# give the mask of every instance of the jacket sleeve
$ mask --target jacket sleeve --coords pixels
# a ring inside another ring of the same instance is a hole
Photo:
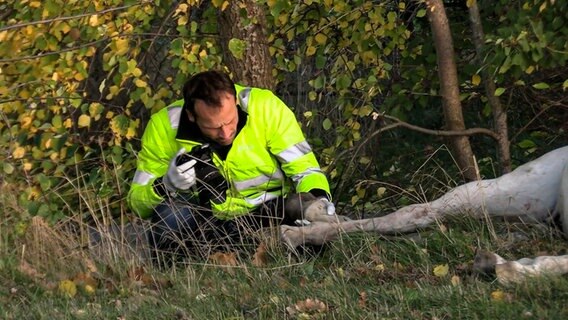
[[[142,218],[149,218],[153,213],[153,208],[163,201],[162,197],[156,193],[153,187],[153,182],[158,178],[163,176],[167,170],[170,160],[175,154],[175,131],[167,128],[169,121],[160,120],[164,118],[157,116],[151,118],[147,125],[142,138],[142,147],[137,159],[137,169],[135,174],[127,197],[127,201],[130,208]]]
[[[294,114],[281,100],[269,91],[262,91],[264,101],[270,105],[262,109],[266,111],[264,120],[267,125],[267,130],[266,134],[269,151],[278,159],[284,172],[294,183],[296,192],[308,192],[314,189],[319,189],[325,191],[329,197],[330,191],[329,183],[325,175],[322,171],[316,158],[309,144],[306,140]]]

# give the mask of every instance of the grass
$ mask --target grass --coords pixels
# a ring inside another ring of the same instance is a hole
[[[8,186],[4,185],[0,198],[2,209],[0,224],[0,318],[7,319],[493,319],[564,319],[568,317],[568,279],[564,276],[529,280],[523,283],[505,286],[489,279],[480,278],[472,272],[472,261],[477,247],[514,259],[542,254],[565,254],[565,242],[551,230],[517,222],[491,221],[487,222],[465,217],[452,218],[438,226],[410,235],[387,237],[370,234],[349,235],[329,244],[324,252],[316,255],[290,253],[282,246],[271,244],[262,256],[262,263],[253,264],[253,255],[244,253],[231,260],[191,261],[172,269],[157,269],[121,252],[121,243],[110,241],[108,251],[114,253],[93,258],[81,245],[81,237],[69,237],[67,233],[69,222],[49,226],[40,219],[32,219],[24,214]],[[441,265],[448,265],[448,274],[435,276],[432,270]],[[72,281],[77,293],[63,286],[64,281]],[[224,261],[233,265],[219,265],[214,262]]]

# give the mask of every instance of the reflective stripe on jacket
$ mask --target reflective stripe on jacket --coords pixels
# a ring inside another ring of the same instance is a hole
[[[329,184],[301,130],[293,113],[284,103],[269,90],[237,86],[237,99],[241,109],[247,113],[246,123],[235,138],[225,161],[213,154],[213,161],[230,184],[225,202],[219,204],[211,203],[213,214],[220,219],[229,219],[246,214],[268,201],[287,194],[293,187],[296,192],[307,192],[316,188],[329,192]],[[188,151],[202,143],[196,141],[175,139],[182,114],[183,100],[179,100],[153,115],[148,123],[142,138],[142,148],[138,155],[137,168],[127,199],[130,207],[143,218],[151,217],[155,206],[165,200],[154,192],[152,184],[155,179],[166,174],[171,159],[182,146]]]

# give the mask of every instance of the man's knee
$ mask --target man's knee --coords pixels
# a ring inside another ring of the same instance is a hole
[[[152,216],[150,232],[150,244],[153,246],[158,248],[169,247],[180,245],[197,229],[197,223],[192,211],[189,207],[175,207],[163,204],[156,206],[154,215]]]

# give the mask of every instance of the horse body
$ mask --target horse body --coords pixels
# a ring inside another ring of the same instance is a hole
[[[568,161],[568,146],[550,152],[533,161],[520,166],[513,171],[498,178],[471,182],[453,189],[438,199],[430,203],[431,209],[445,213],[443,214],[470,212],[475,215],[488,214],[492,216],[518,216],[527,217],[539,221],[544,221],[556,212],[562,214],[563,206],[557,206],[558,202],[564,201],[563,191],[561,185],[568,189],[568,169],[566,169]],[[563,231],[568,232],[568,228]]]
[[[410,232],[429,225],[448,215],[471,214],[480,217],[487,215],[508,217],[519,216],[543,222],[555,215],[560,215],[564,232],[568,235],[568,146],[550,152],[498,178],[471,182],[454,188],[440,198],[430,202],[410,205],[384,216],[367,219],[344,221],[325,215],[318,216],[310,225],[298,227],[290,226],[281,226],[282,240],[291,247],[296,247],[304,243],[321,244],[334,239],[342,232],[370,231],[385,234],[394,234]]]

